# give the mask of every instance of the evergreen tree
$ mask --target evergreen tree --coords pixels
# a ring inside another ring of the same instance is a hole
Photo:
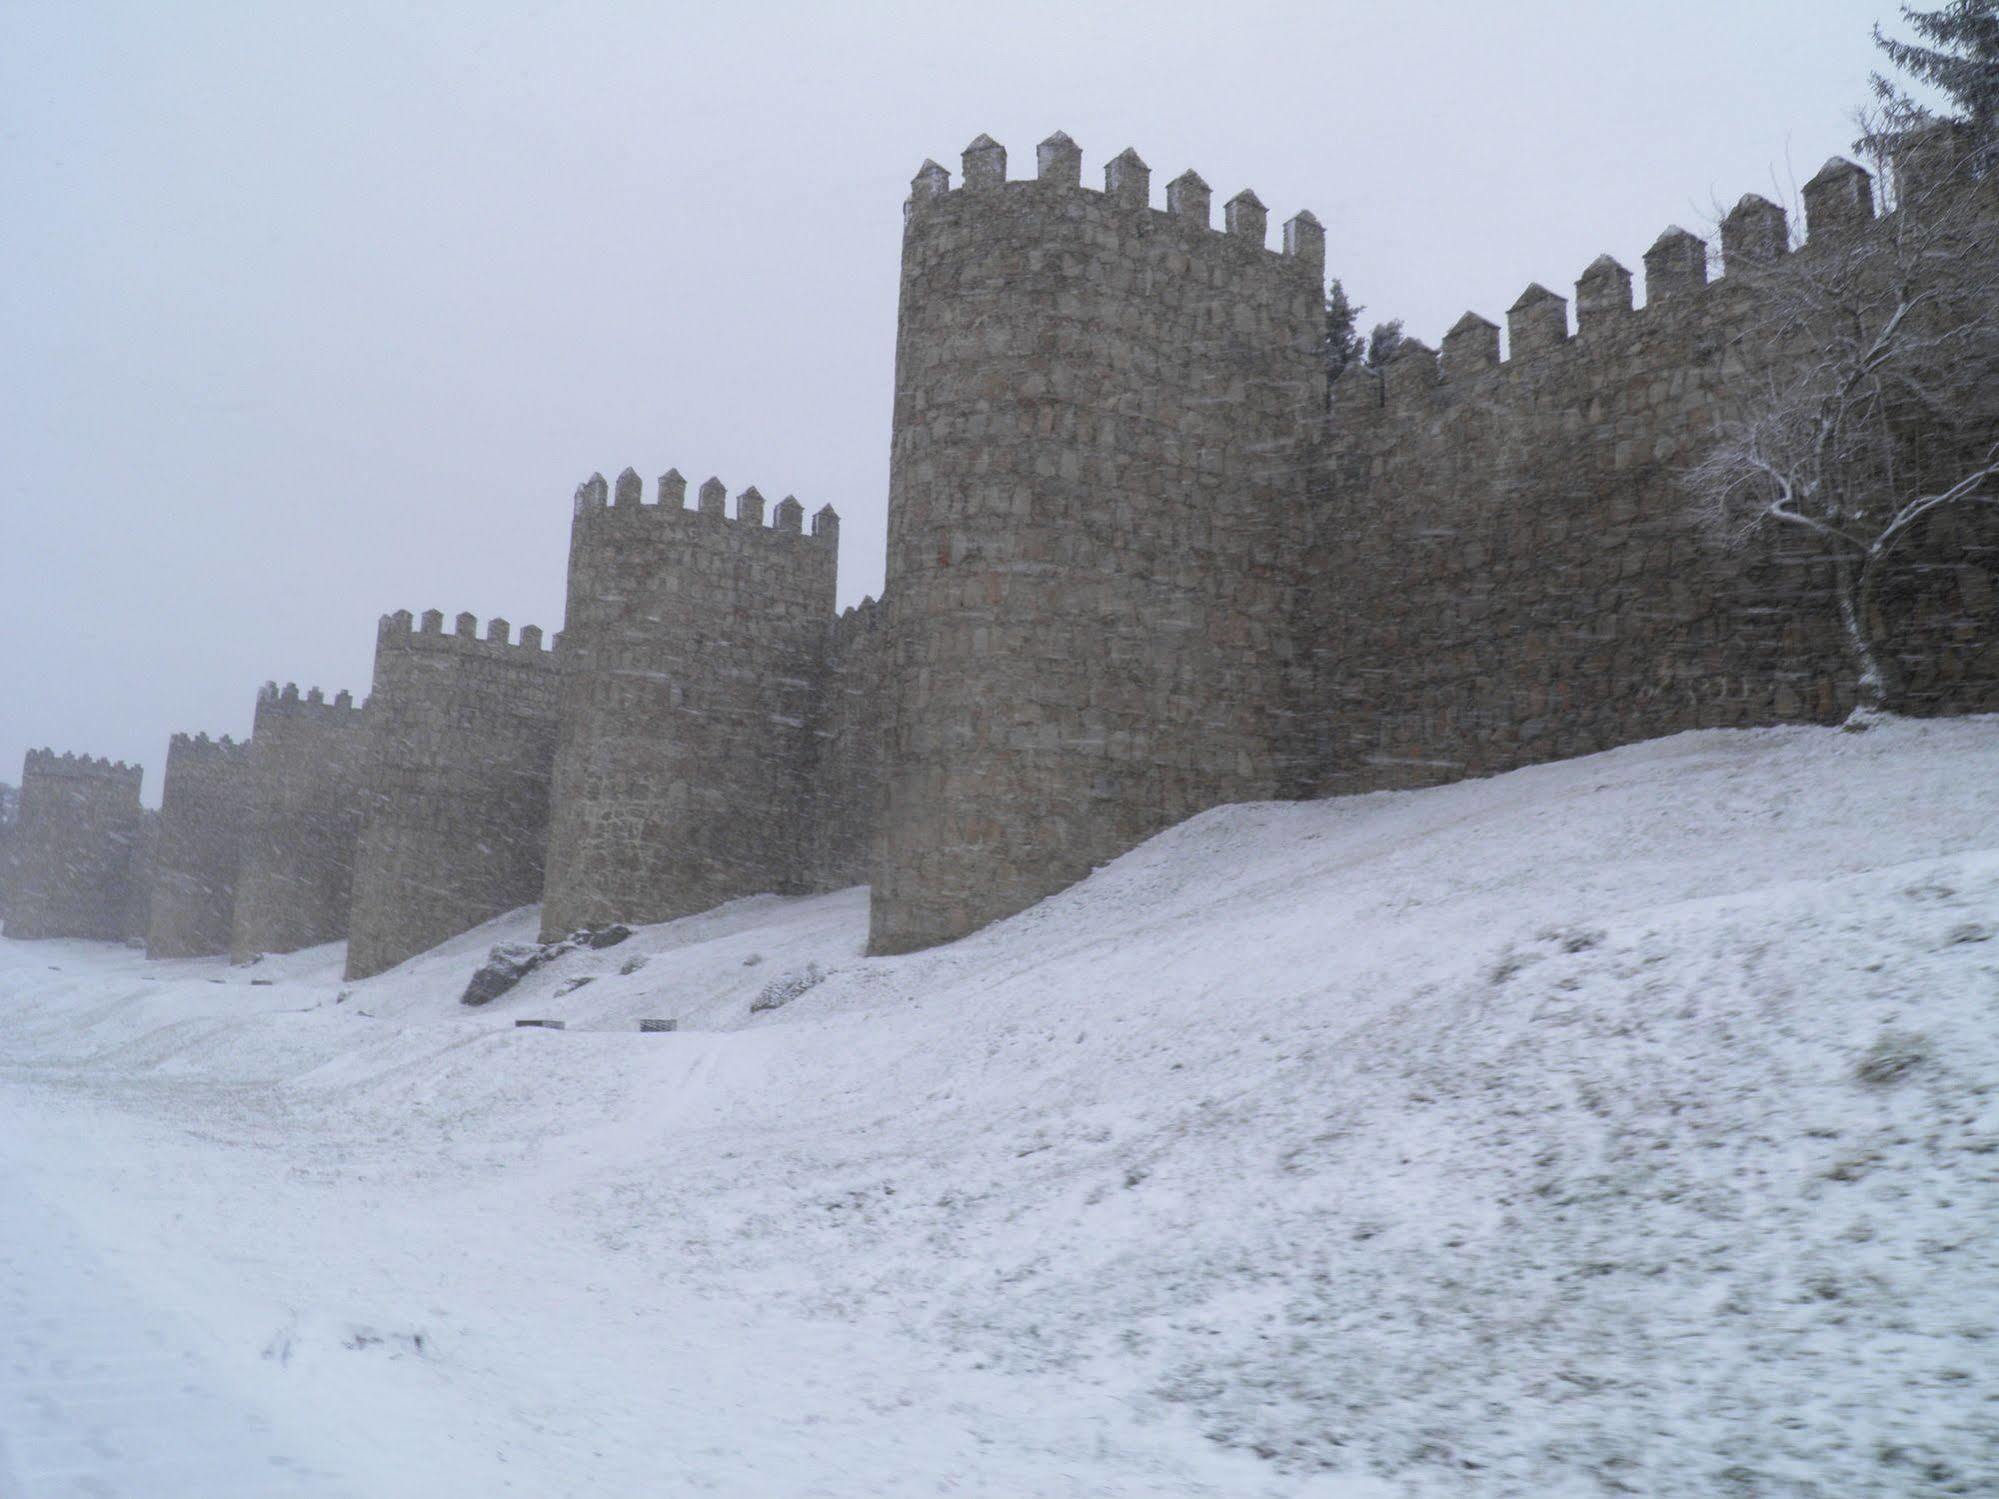
[[[1906,41],[1887,36],[1877,24],[1874,31],[1876,43],[1899,72],[1934,87],[1945,96],[1959,120],[1970,128],[1975,158],[1983,168],[1990,168],[1999,154],[1999,0],[1954,0],[1931,11],[1903,5],[1900,12],[1918,40]],[[1889,124],[1905,129],[1931,120],[1931,112],[1911,100],[1895,82],[1876,73],[1871,84],[1890,117]]]
[[[1339,279],[1334,279],[1329,286],[1326,298],[1324,360],[1328,381],[1336,380],[1353,361],[1364,354],[1365,342],[1357,331],[1357,318],[1364,308],[1350,302]]]
[[[1365,363],[1369,368],[1380,369],[1390,360],[1403,341],[1403,323],[1401,319],[1394,319],[1375,325],[1367,340]]]

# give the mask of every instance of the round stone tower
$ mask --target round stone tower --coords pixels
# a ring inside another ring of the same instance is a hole
[[[1129,150],[1109,162],[1102,193],[1081,186],[1079,148],[1060,132],[1040,145],[1036,180],[1007,181],[1005,150],[983,135],[965,151],[962,188],[931,162],[916,177],[906,215],[898,335],[886,596],[896,652],[886,802],[873,886],[872,950],[891,953],[950,939],[1029,905],[1169,824],[1216,803],[1281,795],[1296,785],[1302,756],[1295,633],[1315,439],[1322,416],[1323,231],[1309,213],[1285,225],[1281,253],[1266,249],[1266,210],[1247,190],[1228,202],[1221,232],[1210,226],[1210,189],[1191,171],[1170,184],[1163,213],[1149,206],[1149,169]]]

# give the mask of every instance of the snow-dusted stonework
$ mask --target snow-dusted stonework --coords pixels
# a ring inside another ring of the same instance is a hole
[[[176,733],[170,740],[154,854],[146,942],[149,957],[187,957],[223,954],[229,951],[248,808],[249,744]]]
[[[1328,396],[1318,361],[1324,234],[1308,213],[1290,220],[1274,253],[1254,194],[1233,198],[1217,233],[1205,183],[1185,173],[1154,210],[1144,164],[1128,151],[1107,165],[1103,193],[1082,187],[1076,146],[1060,133],[1040,146],[1034,181],[1007,181],[1005,151],[983,136],[964,152],[962,188],[931,162],[914,180],[904,240],[889,532],[886,808],[873,873],[872,950],[895,951],[950,939],[1047,896],[1164,825],[1218,802],[1448,781],[1704,726],[1836,720],[1854,706],[1820,549],[1723,550],[1704,537],[1678,477],[1712,428],[1786,365],[1819,352],[1771,342],[1757,311],[1764,273],[1793,252],[1807,267],[1874,229],[1869,174],[1836,160],[1804,189],[1810,241],[1791,253],[1784,210],[1752,194],[1721,225],[1723,277],[1708,285],[1706,244],[1674,228],[1646,255],[1647,305],[1634,308],[1630,272],[1602,256],[1578,279],[1575,333],[1563,298],[1532,285],[1510,310],[1506,361],[1496,325],[1468,313],[1436,352],[1412,343],[1382,372],[1355,366]],[[1879,598],[1900,667],[1899,709],[1933,714],[1999,708],[1999,531],[1942,515],[1907,547],[1895,587]],[[1998,391],[1973,425],[1999,432]]]
[[[1320,676],[1320,793],[1429,783],[1585,753],[1697,727],[1839,720],[1855,707],[1855,679],[1831,604],[1826,549],[1812,538],[1732,552],[1701,534],[1681,479],[1718,423],[1816,351],[1772,342],[1763,307],[1771,272],[1801,273],[1842,254],[1874,216],[1868,172],[1835,159],[1803,190],[1810,239],[1789,252],[1785,210],[1750,194],[1722,221],[1722,277],[1709,283],[1705,243],[1671,227],[1644,256],[1647,302],[1634,308],[1631,272],[1602,256],[1576,282],[1577,331],[1570,334],[1566,301],[1536,284],[1508,312],[1509,359],[1501,361],[1498,326],[1467,312],[1435,351],[1410,343],[1381,376],[1357,368],[1336,383],[1317,504],[1311,641]],[[1998,530],[1943,512],[1906,548],[1895,587],[1880,599],[1897,665],[1900,710],[1928,714],[1999,708]],[[1982,423],[1999,432],[1999,406]]]
[[[355,979],[378,972],[494,916],[540,899],[548,828],[549,784],[556,734],[556,668],[537,627],[528,626],[514,642],[508,620],[492,619],[482,639],[474,615],[462,612],[446,634],[441,611],[430,610],[418,626],[407,610],[380,619],[367,715],[366,813],[356,852],[347,971]]]
[[[659,921],[760,892],[796,893],[824,885],[818,866],[829,856],[816,841],[815,782],[838,757],[838,743],[817,733],[823,683],[841,634],[834,612],[838,516],[824,505],[806,532],[801,502],[784,497],[767,525],[764,497],[754,485],[742,491],[730,517],[724,483],[712,476],[699,487],[696,509],[685,506],[686,482],[675,469],[660,477],[654,503],[645,503],[640,475],[627,467],[612,487],[595,475],[575,492],[562,649],[562,712],[543,924],[545,938],[609,921]]]
[[[266,690],[251,743],[232,952],[285,952],[352,933],[350,976],[377,972],[512,907],[543,901],[543,932],[684,917],[738,896],[872,886],[871,950],[899,952],[957,938],[1057,891],[1160,829],[1217,804],[1447,782],[1701,727],[1837,720],[1855,704],[1820,549],[1773,545],[1729,551],[1705,537],[1681,479],[1722,420],[1814,352],[1773,337],[1765,310],[1778,267],[1822,267],[1878,228],[1868,173],[1835,159],[1802,190],[1809,237],[1793,250],[1783,209],[1751,194],[1723,220],[1717,280],[1703,240],[1670,228],[1644,256],[1645,304],[1625,267],[1601,256],[1576,281],[1575,306],[1536,283],[1498,325],[1468,312],[1433,351],[1412,341],[1382,370],[1355,365],[1329,389],[1323,364],[1325,232],[1309,212],[1285,221],[1273,251],[1265,206],[1243,190],[1215,216],[1209,185],[1189,170],[1153,206],[1149,167],[1127,149],[1086,188],[1079,147],[1060,131],[1037,147],[1034,177],[1009,181],[1005,148],[981,135],[964,153],[962,186],[926,161],[905,207],[884,598],[835,615],[838,515],[761,496],[664,474],[650,504],[637,470],[586,480],[574,498],[564,634],[545,652],[538,630],[385,616],[369,705]],[[1999,528],[1943,511],[1910,538],[1877,607],[1905,711],[1937,715],[1999,708]],[[31,762],[10,930],[131,927],[105,915],[117,842],[96,802],[41,796],[35,831]],[[197,816],[169,784],[168,880],[227,865],[228,814]],[[1970,430],[1999,433],[1999,393],[1972,382]],[[154,923],[164,939],[214,919],[167,903]],[[62,868],[66,837],[95,852]]]
[[[115,941],[144,934],[142,891],[146,884],[145,819],[139,804],[142,767],[41,749],[25,757],[17,818],[11,837],[11,874],[4,933],[16,938],[82,938]]]
[[[240,961],[265,952],[284,953],[343,938],[348,932],[355,849],[363,813],[368,753],[364,713],[343,690],[329,703],[315,687],[302,698],[295,684],[267,684],[258,694],[251,746],[247,826],[232,932],[231,955]]]

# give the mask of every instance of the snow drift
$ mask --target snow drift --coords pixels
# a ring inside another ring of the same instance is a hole
[[[176,1309],[229,1383],[358,1495],[631,1494],[1909,1495],[1985,1492],[1999,1483],[1999,1301],[1999,719],[1691,735],[1431,791],[1219,809],[1173,829],[1054,899],[946,949],[865,959],[865,892],[742,902],[549,963],[481,1011],[457,1001],[488,948],[534,934],[523,911],[369,981],[342,985],[338,947],[232,968],[73,943],[0,943],[0,1155],[153,1302]]]

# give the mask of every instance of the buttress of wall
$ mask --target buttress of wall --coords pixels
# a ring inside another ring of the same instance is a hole
[[[13,878],[4,934],[22,939],[65,938],[123,941],[128,935],[134,901],[133,874],[143,827],[139,798],[142,768],[44,750],[28,752],[24,765],[18,816],[13,832]]]
[[[494,619],[481,640],[472,614],[458,615],[455,633],[445,634],[438,611],[426,612],[419,630],[406,610],[381,619],[370,700],[369,812],[358,847],[347,968],[349,979],[370,976],[496,916],[541,898],[556,725],[556,662],[530,625],[514,643],[506,620]]]
[[[342,939],[347,935],[355,850],[363,815],[367,759],[366,714],[344,690],[329,704],[316,687],[302,699],[295,684],[268,685],[259,692],[249,758],[249,800],[230,947],[232,959],[241,963],[262,952],[283,953]]]
[[[176,733],[169,743],[153,861],[146,943],[148,958],[203,956],[229,952],[236,893],[249,810],[249,745]]]
[[[1266,249],[1266,213],[1252,193],[1239,194],[1213,229],[1208,187],[1190,171],[1168,187],[1165,213],[1149,207],[1149,171],[1131,151],[1110,162],[1103,193],[1081,187],[1078,149],[1059,133],[1038,150],[1038,181],[1005,181],[1005,152],[983,137],[965,152],[965,186],[952,192],[942,169],[926,163],[906,213],[898,336],[887,571],[896,667],[881,857],[873,884],[871,950],[887,953],[950,939],[1029,905],[1169,824],[1220,802],[1280,795],[1305,779],[1292,615],[1300,601],[1309,470],[1322,403],[1323,233],[1308,213],[1285,225],[1283,253]]]
[[[698,509],[687,509],[678,472],[660,478],[657,503],[644,504],[639,477],[627,468],[612,497],[600,476],[579,487],[573,521],[562,664],[562,709],[543,936],[610,921],[656,922],[690,914],[740,896],[807,889],[813,860],[810,778],[815,754],[811,726],[816,684],[835,603],[838,525],[831,507],[821,508],[805,535],[802,506],[788,496],[765,525],[763,496],[752,487],[738,497],[735,517],[725,515],[726,492],[718,479],[702,485]]]
[[[1751,197],[1723,225],[1726,275],[1708,284],[1704,244],[1673,229],[1647,255],[1647,304],[1633,309],[1630,273],[1602,258],[1577,283],[1580,329],[1570,334],[1565,301],[1536,285],[1510,311],[1510,358],[1499,363],[1497,326],[1468,314],[1445,339],[1441,360],[1420,345],[1376,375],[1352,370],[1334,388],[1327,482],[1316,537],[1317,656],[1325,677],[1321,791],[1346,792],[1457,779],[1701,727],[1838,720],[1855,706],[1854,673],[1837,630],[1826,550],[1787,532],[1732,552],[1701,527],[1682,477],[1721,421],[1802,355],[1773,332],[1766,292],[1786,239],[1782,210]],[[1910,712],[1999,708],[1999,615],[1992,606],[1999,528],[1941,516],[1906,547],[1905,564],[1880,602]],[[1799,256],[1832,255],[1866,220],[1820,226]]]
[[[812,772],[812,865],[808,879],[812,889],[831,890],[868,882],[871,874],[874,842],[879,827],[886,761],[885,718],[890,664],[885,603],[870,599],[845,611],[830,625],[813,722],[816,758]]]

